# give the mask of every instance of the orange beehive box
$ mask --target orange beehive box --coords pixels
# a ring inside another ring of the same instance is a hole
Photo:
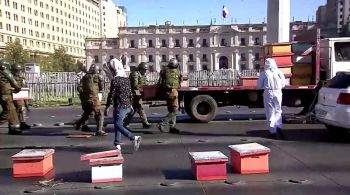
[[[208,151],[206,152],[190,152],[189,155],[191,160],[191,164],[192,172],[196,180],[204,181],[205,180],[223,180],[227,179],[227,173],[226,164],[228,160],[228,159],[224,154],[219,151]]]
[[[258,77],[240,77],[240,85],[243,86],[257,86],[257,83]]]
[[[257,143],[250,143],[248,144],[230,145],[231,163],[233,171],[236,172],[243,174],[247,174],[268,173],[269,171],[269,161],[268,156],[270,152],[270,149],[264,146]]]
[[[290,53],[292,52],[292,48],[291,43],[280,43],[276,44],[270,44],[265,46],[265,55],[272,55],[282,53]]]
[[[16,177],[28,177],[43,176],[47,173],[53,169],[53,157],[54,149],[26,149],[12,156],[13,164],[13,176]]]

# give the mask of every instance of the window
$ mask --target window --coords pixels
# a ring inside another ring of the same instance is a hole
[[[21,5],[21,11],[24,12],[25,12],[25,6],[23,5]]]
[[[256,38],[255,39],[254,45],[260,45],[259,38],[258,37]]]
[[[177,39],[175,41],[175,47],[180,47],[180,41],[181,40]]]
[[[99,62],[99,56],[94,56],[94,62],[97,63]]]
[[[163,38],[161,47],[167,47],[166,43],[166,39],[165,41]]]
[[[134,63],[135,61],[136,63],[135,56],[133,55],[131,55],[130,60],[130,62]]]
[[[189,39],[189,42],[188,47],[194,47],[194,44],[193,39]]]
[[[245,53],[242,53],[241,56],[241,61],[246,61],[246,57]]]
[[[334,44],[335,52],[335,60],[338,61],[350,61],[350,42],[338,42]]]
[[[224,38],[222,39],[221,40],[221,46],[227,46],[226,40]]]
[[[17,21],[18,21],[18,15],[16,14],[14,14],[14,20]]]
[[[255,70],[259,70],[260,68],[260,64],[255,64],[254,67]]]
[[[189,62],[193,62],[194,60],[193,54],[189,54]]]
[[[21,19],[22,23],[26,23],[26,20],[24,16],[21,16]]]
[[[202,47],[208,47],[207,40],[208,39],[203,39],[202,42]]]
[[[202,61],[207,62],[208,61],[207,56],[206,54],[203,54]]]
[[[246,69],[246,65],[245,64],[241,64],[240,66],[241,70],[245,70]]]
[[[153,47],[153,44],[152,40],[149,40],[148,43],[148,47],[151,47],[149,48]]]
[[[178,61],[179,63],[181,60],[178,54],[176,55],[175,56],[175,57]]]
[[[11,31],[11,25],[10,24],[6,24],[6,29],[7,31]]]
[[[5,6],[9,6],[10,3],[9,0],[5,0]]]
[[[11,17],[10,12],[6,11],[5,10],[5,14],[7,19],[11,19]]]
[[[16,33],[19,33],[19,27],[18,26],[14,26],[14,29]]]
[[[206,65],[202,65],[202,70],[208,70],[208,66]]]
[[[193,72],[194,70],[194,65],[189,65],[188,70],[189,72]]]
[[[135,44],[134,40],[131,40],[130,43],[130,48],[135,48]]]
[[[255,59],[253,60],[258,61],[260,57],[260,54],[259,53],[255,53]]]
[[[15,2],[13,2],[13,8],[16,9],[17,9],[17,3]]]
[[[114,56],[112,55],[110,55],[110,60],[114,59]]]
[[[154,72],[155,71],[153,65],[150,65],[149,68],[149,72]]]
[[[246,38],[241,38],[241,42],[240,45],[242,46],[246,46],[245,39]]]
[[[153,57],[154,56],[150,55],[149,54],[148,59],[149,62],[153,62],[154,60],[153,61]]]
[[[162,62],[166,62],[167,60],[166,55],[162,55],[161,63]]]
[[[3,29],[2,24],[2,22],[0,22],[0,30]]]
[[[11,36],[7,36],[7,42],[12,42],[12,37]]]

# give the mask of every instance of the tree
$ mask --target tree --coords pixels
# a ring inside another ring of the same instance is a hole
[[[6,43],[5,51],[4,55],[4,59],[10,63],[13,64],[24,64],[28,62],[29,62],[30,56],[29,57],[29,52],[25,50],[21,44],[19,39],[17,39],[13,42],[10,42]]]
[[[60,48],[55,49],[54,53],[49,56],[51,63],[51,67],[55,69],[54,71],[62,71],[67,72],[78,71],[79,67],[78,66],[74,61],[74,60],[71,55],[70,55],[66,53],[66,49],[62,46],[58,47]]]

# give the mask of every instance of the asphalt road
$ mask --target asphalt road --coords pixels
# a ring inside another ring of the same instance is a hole
[[[123,181],[115,183],[95,184],[90,184],[90,168],[86,162],[80,162],[79,158],[83,154],[111,149],[114,136],[112,124],[106,128],[109,133],[108,137],[93,137],[86,139],[78,139],[66,138],[67,135],[77,133],[68,123],[76,119],[80,113],[80,109],[63,108],[59,109],[41,109],[33,110],[28,121],[32,123],[42,123],[43,127],[36,127],[18,136],[11,136],[6,134],[6,128],[0,128],[0,194],[82,194],[86,195],[93,194],[199,194],[207,195],[252,194],[350,194],[350,155],[350,135],[346,134],[339,136],[328,133],[322,124],[284,124],[283,129],[287,140],[270,140],[263,121],[257,119],[262,110],[223,108],[221,115],[217,120],[208,124],[192,123],[184,115],[178,126],[182,133],[175,135],[166,133],[160,134],[155,127],[149,130],[143,130],[138,122],[131,125],[135,133],[143,138],[139,152],[133,153],[131,143],[123,137],[122,153],[125,159],[123,167]],[[232,172],[230,162],[227,167],[228,177],[227,181],[197,182],[192,175],[188,152],[197,151],[208,151],[219,150],[229,157],[228,145],[257,142],[271,149],[270,158],[270,174],[241,175]],[[24,148],[54,148],[54,170],[44,178],[13,179],[12,174],[12,163],[10,157]],[[155,122],[165,113],[163,108],[151,108],[148,113]],[[47,185],[38,185],[45,180],[55,179]],[[235,115],[248,116],[246,120],[241,120]],[[53,126],[54,123],[67,123],[63,126]]]

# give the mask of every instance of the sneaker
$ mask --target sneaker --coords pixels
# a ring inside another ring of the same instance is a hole
[[[143,129],[148,129],[152,127],[153,126],[149,123],[143,123],[142,127],[143,125]]]
[[[105,133],[107,132],[100,130],[102,131],[97,131],[95,134],[95,136],[105,136],[109,134],[107,133]]]
[[[169,133],[175,134],[179,134],[180,132],[180,130],[174,127],[172,128],[170,128]]]
[[[160,132],[163,133],[164,132],[164,128],[162,124],[160,122],[157,126]]]
[[[141,141],[141,136],[135,136],[135,137],[134,141],[133,139],[134,151],[137,151],[139,148]]]
[[[119,144],[115,146],[115,148],[121,151],[121,144],[120,146]]]

